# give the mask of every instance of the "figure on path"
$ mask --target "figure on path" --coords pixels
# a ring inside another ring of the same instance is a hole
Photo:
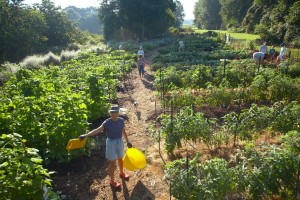
[[[137,53],[137,57],[139,60],[139,56],[142,55],[143,60],[144,58],[144,53],[143,48],[141,45],[140,48]]]
[[[183,41],[179,41],[179,52],[182,52],[184,49],[184,45]]]
[[[142,55],[139,55],[138,61],[137,64],[139,72],[140,79],[141,78],[145,77],[144,76],[144,67],[145,63],[143,58]]]
[[[124,149],[123,136],[127,143],[128,148],[132,148],[132,144],[129,142],[125,128],[125,123],[123,118],[119,117],[119,109],[118,105],[111,106],[109,112],[110,114],[110,118],[106,119],[99,127],[93,130],[86,134],[78,136],[80,139],[84,139],[86,137],[90,137],[98,134],[106,130],[107,139],[106,140],[106,147],[105,158],[109,160],[109,165],[108,169],[110,178],[110,186],[114,188],[118,188],[122,185],[116,181],[114,176],[115,166],[116,161],[118,161],[119,171],[119,176],[124,180],[129,180],[129,176],[123,171],[123,165]]]

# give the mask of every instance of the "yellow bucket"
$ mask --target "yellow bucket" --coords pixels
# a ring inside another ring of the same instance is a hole
[[[87,141],[87,137],[81,140],[78,138],[74,139],[70,139],[68,142],[67,146],[66,147],[67,150],[71,150],[75,149],[82,148],[84,147]]]
[[[138,169],[143,169],[146,165],[146,159],[143,153],[137,149],[135,148],[128,148],[126,151],[126,152],[123,159],[123,164],[126,169],[132,171],[134,171]]]

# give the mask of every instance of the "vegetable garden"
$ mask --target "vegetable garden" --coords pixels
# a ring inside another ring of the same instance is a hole
[[[55,66],[47,67],[37,70],[20,69],[6,84],[1,91],[0,120],[2,137],[1,144],[1,171],[1,196],[5,196],[12,199],[19,198],[19,193],[15,193],[16,188],[14,184],[20,184],[18,189],[26,191],[28,199],[42,199],[38,190],[29,189],[38,184],[50,185],[50,180],[41,178],[47,174],[40,164],[43,162],[39,159],[31,158],[27,159],[25,154],[26,163],[30,168],[23,164],[22,157],[13,152],[19,151],[32,152],[36,155],[40,155],[43,159],[44,165],[52,161],[66,162],[79,155],[83,154],[85,150],[71,151],[66,151],[65,147],[69,139],[74,138],[87,131],[89,127],[89,123],[97,119],[106,117],[109,106],[117,100],[115,89],[125,75],[131,68],[134,56],[130,54],[119,54],[114,52],[99,55],[92,53],[83,53],[76,59],[71,61],[65,62],[63,66]],[[35,171],[37,176],[26,173],[35,169],[36,164],[42,171]],[[24,168],[10,168],[13,163]],[[14,183],[13,179],[20,179],[25,181],[19,183]],[[22,150],[14,150],[19,147]],[[34,155],[30,153],[27,155]]]
[[[300,194],[300,159],[299,155],[300,121],[300,68],[299,61],[287,60],[280,64],[270,62],[258,67],[249,57],[249,51],[244,49],[234,49],[223,41],[223,36],[212,33],[208,34],[191,34],[181,38],[186,46],[184,52],[178,52],[177,39],[171,38],[143,44],[144,48],[149,50],[158,49],[152,61],[151,68],[155,73],[154,85],[162,107],[162,114],[155,120],[154,138],[163,139],[165,151],[169,156],[169,161],[165,167],[165,178],[170,184],[170,196],[181,199],[269,199],[277,196],[283,199],[298,199]],[[81,53],[78,58],[63,62],[62,66],[50,66],[39,69],[21,69],[12,75],[0,91],[0,129],[1,133],[0,148],[0,196],[15,200],[24,195],[31,199],[40,199],[45,193],[43,186],[49,189],[49,199],[59,199],[58,195],[51,191],[51,173],[44,167],[52,161],[67,162],[83,154],[88,155],[96,144],[96,140],[92,140],[84,150],[66,151],[65,147],[69,138],[75,138],[87,131],[93,121],[105,118],[110,104],[118,102],[116,88],[122,87],[134,65],[136,57],[129,42],[126,50],[91,53]],[[212,151],[229,147],[235,151],[230,157],[224,158],[218,157],[206,158],[200,147]],[[179,149],[185,149],[185,159],[171,159]],[[263,135],[270,135],[272,142],[261,141]],[[222,111],[214,114],[215,110]]]
[[[170,162],[166,168],[166,177],[170,182],[171,194],[178,199],[268,199],[276,196],[285,199],[299,199],[299,172],[300,166],[299,153],[300,111],[299,100],[300,96],[299,77],[299,62],[286,61],[280,65],[270,62],[262,66],[257,66],[244,51],[232,50],[230,46],[221,42],[219,38],[199,37],[186,38],[187,52],[179,53],[173,48],[159,50],[162,53],[154,58],[154,66],[157,66],[156,81],[156,86],[161,98],[165,113],[159,118],[161,125],[159,132],[165,139],[165,150],[170,154],[181,148],[186,149],[186,158]],[[203,144],[210,150],[219,149],[232,145],[237,149],[230,159],[214,158],[199,163],[203,154],[198,152],[196,147]],[[273,144],[255,142],[264,134],[269,134],[277,142]],[[224,112],[217,118],[211,117],[204,111],[222,108]],[[189,161],[191,152],[198,154]],[[198,44],[203,44],[200,49]],[[243,144],[241,148],[239,143]]]

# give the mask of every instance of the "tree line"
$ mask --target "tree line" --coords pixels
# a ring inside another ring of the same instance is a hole
[[[147,38],[152,38],[160,36],[166,33],[169,27],[179,27],[183,22],[184,13],[182,5],[179,0],[146,0],[142,1],[138,0],[102,0],[100,3],[100,8],[99,12],[100,20],[103,25],[103,35],[106,40],[115,39],[119,39],[124,40],[129,39],[133,39],[141,41]]]
[[[102,28],[99,17],[98,10],[96,7],[80,8],[78,8],[74,6],[69,6],[64,9],[64,10],[67,14],[68,19],[73,22],[78,26],[80,30],[85,31],[87,31],[93,34],[102,34]]]
[[[130,0],[104,0],[100,1],[99,8],[91,8],[81,9],[74,7],[68,7],[63,10],[55,5],[51,0],[44,0],[39,4],[35,4],[30,6],[23,3],[24,0],[0,0],[0,64],[6,61],[13,62],[18,62],[25,57],[29,55],[45,53],[49,51],[55,52],[64,47],[75,42],[81,43],[86,35],[80,30],[87,30],[92,33],[97,33],[101,32],[106,40],[116,39],[120,40],[135,39],[142,40],[160,36],[166,33],[169,27],[173,26],[178,27],[182,25],[184,16],[184,12],[181,3],[177,0],[150,0],[146,1]]]
[[[195,5],[194,9],[195,21],[194,20],[196,26],[201,29],[223,29],[232,30],[236,32],[256,33],[260,35],[263,40],[276,43],[295,41],[300,41],[300,0],[222,0],[198,0]]]
[[[67,19],[65,12],[62,12],[60,8],[55,6],[54,3],[49,0],[42,0],[42,4],[36,4],[30,7],[22,3],[24,0],[0,0],[0,64],[5,61],[16,62],[28,55],[39,53],[44,53],[52,47],[65,46],[75,40],[75,37],[78,37],[78,30],[74,25],[74,24]]]

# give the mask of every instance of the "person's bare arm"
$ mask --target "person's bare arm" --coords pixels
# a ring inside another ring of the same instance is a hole
[[[123,135],[127,143],[129,142],[126,130],[125,131],[125,127],[124,126],[122,133],[123,131]]]
[[[90,137],[96,135],[100,133],[104,130],[104,128],[103,123],[102,125],[95,129],[86,134],[87,137]]]
[[[127,143],[127,147],[130,148],[132,148],[133,147],[131,143],[129,142],[128,137],[124,126],[123,131],[123,135]]]

